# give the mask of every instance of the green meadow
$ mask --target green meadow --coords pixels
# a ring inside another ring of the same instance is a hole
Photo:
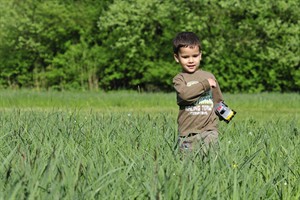
[[[175,93],[145,93],[133,91],[98,92],[40,92],[28,90],[0,90],[0,157],[1,161],[0,172],[0,199],[146,199],[259,199],[300,199],[300,95],[295,93],[288,94],[274,93],[250,94],[224,94],[225,102],[238,113],[229,124],[219,122],[220,141],[218,154],[210,154],[203,160],[197,152],[184,157],[177,149],[177,110]]]

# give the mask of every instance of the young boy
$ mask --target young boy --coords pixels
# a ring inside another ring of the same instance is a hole
[[[199,69],[199,67],[202,55],[202,51],[199,38],[193,32],[180,32],[173,40],[174,57],[176,62],[180,64],[182,68],[182,72],[176,75],[173,80],[174,87],[177,95],[177,103],[179,107],[179,112],[177,121],[179,134],[179,144],[180,150],[193,150],[202,149],[202,153],[207,153],[208,147],[218,142],[218,133],[217,126],[218,118],[215,113],[214,109],[214,105],[222,101],[223,101],[222,93],[216,80],[213,74]]]

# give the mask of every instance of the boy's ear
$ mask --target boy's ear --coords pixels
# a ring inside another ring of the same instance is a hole
[[[174,54],[174,58],[177,63],[179,63],[178,55],[176,54]]]

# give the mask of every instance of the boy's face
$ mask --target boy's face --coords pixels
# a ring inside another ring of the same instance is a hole
[[[199,49],[199,46],[189,46],[187,47],[181,47],[179,50],[178,54],[174,54],[174,57],[176,61],[177,62],[181,65],[183,70],[186,72],[191,73],[195,72],[198,68],[200,64],[201,57],[201,53]]]

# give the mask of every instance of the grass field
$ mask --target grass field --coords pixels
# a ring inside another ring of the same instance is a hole
[[[224,94],[227,104],[238,112],[236,116],[229,124],[220,121],[220,149],[217,155],[211,155],[203,160],[196,154],[183,158],[176,148],[177,134],[177,110],[175,94],[155,93],[151,94],[126,91],[105,93],[101,92],[52,92],[12,91],[2,90],[0,94],[0,157],[2,162],[0,169],[0,199],[146,199],[284,199],[300,199],[300,193],[300,94]]]

